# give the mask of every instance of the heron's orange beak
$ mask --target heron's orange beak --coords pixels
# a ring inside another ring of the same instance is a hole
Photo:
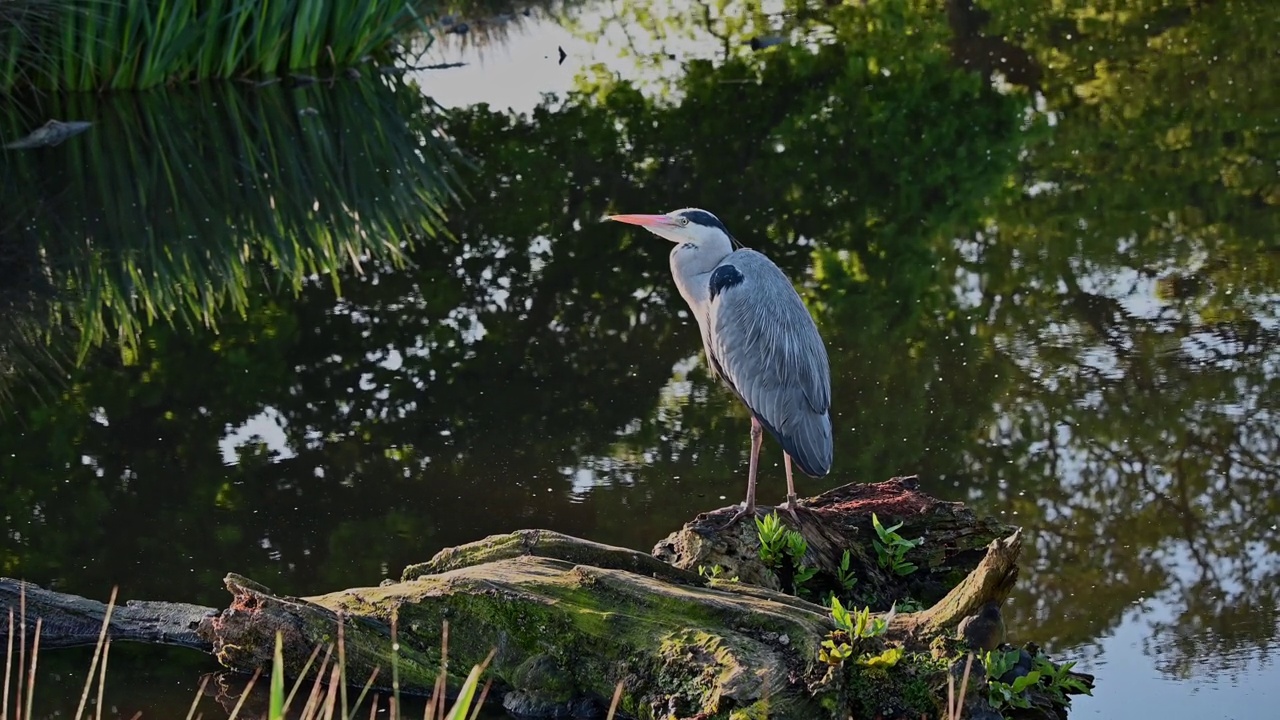
[[[675,227],[674,221],[668,216],[664,214],[626,214],[607,216],[603,219],[647,227],[658,227],[662,226]]]

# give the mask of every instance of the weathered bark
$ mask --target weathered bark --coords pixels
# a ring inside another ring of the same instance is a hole
[[[841,591],[833,582],[844,552],[848,549],[858,582],[857,594],[874,609],[888,610],[892,603],[909,596],[927,605],[941,598],[961,581],[987,553],[986,546],[995,539],[1013,534],[1014,527],[991,519],[978,518],[962,503],[942,501],[920,492],[914,476],[872,484],[848,484],[800,502],[798,530],[808,543],[804,563],[821,570],[809,589],[813,597],[822,597],[829,591]],[[778,589],[783,578],[760,561],[757,529],[753,523],[740,523],[727,530],[721,529],[735,508],[726,508],[700,515],[656,545],[652,555],[675,567],[690,570],[720,566],[722,576],[739,578],[742,582]],[[886,528],[901,522],[897,533],[907,539],[924,538],[924,542],[905,557],[921,569],[904,578],[880,566],[871,541],[877,537],[872,520],[874,514]],[[1003,595],[973,597],[974,608],[989,600],[1004,600],[1010,588],[1006,587]],[[1010,561],[1016,564],[1016,550]]]
[[[33,634],[37,618],[42,618],[41,646],[47,649],[96,644],[98,640],[107,608],[104,603],[74,595],[51,591],[29,583],[0,577],[0,641],[6,637],[8,624],[7,609],[13,609],[15,628],[24,621],[20,611],[24,609],[28,638]],[[182,646],[206,652],[211,650],[211,643],[198,635],[196,629],[202,620],[218,613],[218,609],[178,602],[146,601],[130,601],[113,608],[107,637],[113,641],[131,641]]]
[[[820,715],[812,700],[791,678],[817,657],[817,644],[830,628],[825,609],[767,589],[748,595],[682,584],[618,569],[577,564],[556,558],[527,555],[470,565],[381,586],[347,590],[306,599],[278,598],[237,576],[227,578],[234,598],[230,609],[202,624],[201,634],[211,641],[220,663],[243,671],[269,666],[275,631],[283,633],[287,669],[296,674],[317,641],[333,641],[339,615],[346,618],[343,631],[348,677],[362,681],[377,666],[380,679],[389,679],[389,630],[393,615],[397,618],[400,642],[399,671],[403,691],[429,693],[441,664],[440,627],[449,620],[449,670],[455,682],[496,647],[491,670],[508,687],[532,692],[546,706],[568,704],[580,695],[603,702],[620,680],[628,684],[624,708],[641,716],[662,715],[673,701],[680,717],[722,706],[747,707],[769,696],[775,709],[793,708],[812,718]],[[572,539],[561,535],[556,542],[572,547]]]
[[[721,717],[736,709],[778,717],[846,717],[860,696],[877,693],[876,706],[938,717],[938,706],[920,708],[944,688],[948,659],[960,653],[954,625],[988,601],[1003,601],[1016,579],[1020,534],[1003,524],[979,519],[959,503],[945,503],[919,493],[910,478],[839,488],[802,503],[798,529],[809,543],[804,563],[820,569],[809,597],[822,598],[846,549],[859,576],[858,592],[882,609],[909,596],[936,602],[925,612],[896,614],[885,637],[858,643],[858,653],[875,653],[890,643],[920,654],[891,673],[858,669],[851,659],[837,671],[818,660],[820,644],[835,627],[826,608],[778,590],[779,572],[760,563],[756,530],[750,522],[720,531],[732,508],[701,516],[659,544],[652,556],[540,530],[523,530],[444,550],[428,562],[406,568],[400,581],[303,598],[278,596],[250,580],[231,573],[225,582],[234,599],[225,611],[163,603],[131,603],[116,609],[110,630],[112,639],[180,644],[211,651],[225,667],[242,672],[269,670],[277,632],[282,636],[286,674],[299,675],[315,649],[341,641],[348,681],[359,684],[377,670],[376,688],[390,687],[392,624],[398,630],[397,666],[402,692],[429,694],[442,667],[441,627],[449,622],[447,676],[455,684],[493,650],[490,674],[509,707],[541,715],[600,709],[622,681],[624,712],[637,717]],[[95,641],[103,609],[100,603],[30,588],[27,617],[45,617],[45,646]],[[871,544],[873,511],[885,526],[902,522],[901,536],[926,540],[907,556],[921,568],[904,579],[879,566]],[[694,570],[717,564],[738,581],[702,577]],[[16,597],[0,586],[0,602],[16,605]]]

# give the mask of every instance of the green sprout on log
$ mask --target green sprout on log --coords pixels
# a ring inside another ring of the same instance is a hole
[[[1009,684],[998,680],[1015,667],[1020,656],[1019,650],[1004,651],[994,650],[985,652],[981,657],[988,677],[988,700],[990,705],[997,710],[1004,707],[1029,708],[1031,704],[1026,690],[1040,682],[1040,672],[1034,670],[1023,676],[1018,677]]]
[[[1037,687],[1049,694],[1053,702],[1064,706],[1068,704],[1066,692],[1092,695],[1088,685],[1079,678],[1070,674],[1075,662],[1069,662],[1056,667],[1042,653],[1037,653],[1030,671],[1007,682],[1001,680],[1017,667],[1022,651],[1016,649],[1007,651],[994,650],[983,653],[980,658],[986,670],[989,705],[998,710],[1005,708],[1030,708],[1032,703],[1027,690]]]
[[[804,585],[818,573],[818,568],[804,565],[803,559],[808,549],[807,542],[800,533],[784,526],[775,511],[761,519],[755,518],[760,544],[759,556],[765,565],[776,571],[782,570],[785,566],[790,571],[793,594],[800,596],[807,594]]]
[[[910,550],[922,544],[925,539],[908,540],[901,537],[896,531],[903,526],[903,522],[886,529],[879,521],[877,515],[873,513],[873,526],[879,538],[872,541],[875,548],[880,566],[889,569],[901,576],[909,575],[918,569],[916,565],[905,560],[905,554]]]
[[[849,550],[844,550],[840,565],[837,572],[837,580],[846,595],[850,594],[857,583],[858,579],[854,574],[850,568],[851,562],[851,554]]]
[[[732,582],[739,582],[739,576],[727,577],[723,577],[725,571],[723,567],[718,564],[709,567],[702,565],[698,565],[698,574],[702,577],[713,580],[722,579]]]
[[[918,600],[909,596],[897,600],[895,604],[899,612],[908,613],[919,612],[924,610],[924,605]]]
[[[840,665],[846,659],[852,655],[854,647],[860,640],[874,638],[884,634],[888,628],[887,622],[881,617],[872,617],[868,606],[851,614],[834,595],[831,599],[831,615],[838,629],[830,632],[822,642],[819,656],[820,660],[830,665]],[[898,661],[895,657],[890,663],[887,657],[882,661],[890,666]]]
[[[1040,653],[1034,660],[1034,669],[1047,684],[1047,690],[1055,702],[1064,706],[1068,704],[1065,692],[1070,692],[1088,695],[1092,695],[1091,690],[1084,682],[1070,673],[1076,662],[1068,662],[1056,667]]]
[[[868,654],[861,657],[856,661],[858,665],[874,668],[888,669],[894,667],[901,659],[905,652],[904,648],[900,646],[896,646],[887,649],[877,655],[872,655]]]

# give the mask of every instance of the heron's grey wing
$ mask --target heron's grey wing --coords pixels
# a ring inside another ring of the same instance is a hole
[[[826,351],[813,320],[789,281],[766,257],[753,252],[744,258],[743,251],[734,253],[711,273],[711,300],[708,311],[708,351],[716,370],[808,476],[821,477],[829,471],[832,459],[832,435],[829,415],[830,399],[829,365]]]

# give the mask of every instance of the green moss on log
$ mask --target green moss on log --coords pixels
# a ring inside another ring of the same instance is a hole
[[[947,664],[924,654],[905,655],[897,664],[889,668],[869,667],[853,663],[846,663],[845,674],[848,698],[847,711],[855,717],[911,717],[945,717],[944,695],[938,692],[945,684]]]
[[[666,717],[674,707],[680,716],[727,717],[732,711],[750,709],[766,699],[774,716],[813,717],[819,706],[802,679],[817,670],[817,644],[831,626],[824,608],[759,588],[748,594],[675,583],[628,571],[578,565],[560,560],[525,555],[421,576],[412,581],[344,591],[297,601],[258,596],[264,588],[236,584],[242,594],[220,621],[220,647],[225,651],[248,639],[256,647],[270,647],[263,634],[282,626],[303,626],[317,638],[333,638],[335,628],[320,626],[336,612],[348,618],[344,627],[349,677],[364,678],[377,666],[389,673],[386,636],[393,614],[397,617],[402,657],[412,657],[412,674],[400,673],[407,692],[429,692],[440,663],[440,628],[449,621],[448,672],[451,682],[459,682],[472,665],[497,649],[490,668],[499,689],[524,688],[535,678],[540,701],[582,696],[608,699],[619,681],[626,683],[625,709],[636,717]],[[266,666],[270,658],[254,653],[223,652],[218,656],[230,666],[246,670]],[[284,610],[285,617],[268,618]]]

